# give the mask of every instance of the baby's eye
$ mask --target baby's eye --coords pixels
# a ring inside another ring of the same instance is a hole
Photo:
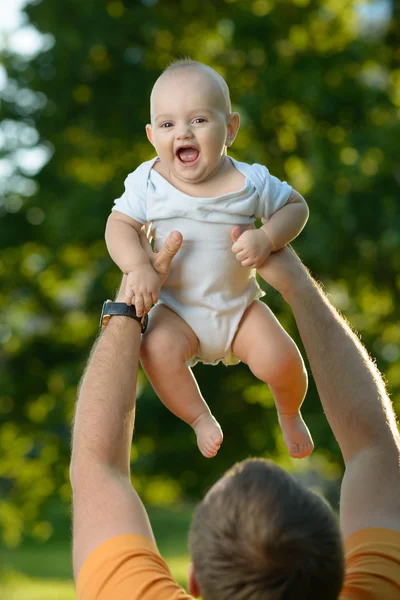
[[[197,124],[201,124],[207,121],[205,120],[207,119],[201,118],[196,118],[195,120],[194,118],[194,123]]]
[[[173,126],[173,123],[171,122],[165,122],[160,125],[161,128],[169,128]]]

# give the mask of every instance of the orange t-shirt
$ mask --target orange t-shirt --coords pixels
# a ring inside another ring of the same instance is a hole
[[[83,565],[77,581],[77,600],[194,600],[173,579],[165,562],[160,556],[156,547],[150,539],[140,535],[124,534],[109,539],[94,550]],[[387,529],[365,529],[354,534],[346,541],[346,574],[344,587],[339,600],[400,600],[400,532]]]

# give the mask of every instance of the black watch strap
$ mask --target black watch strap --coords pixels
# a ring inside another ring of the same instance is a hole
[[[148,323],[148,315],[147,313],[141,317],[137,316],[136,311],[134,305],[128,305],[123,302],[114,302],[110,300],[104,301],[100,322],[100,327],[103,328],[107,325],[109,321],[112,316],[123,316],[131,318],[137,321],[141,324],[141,332],[143,333],[146,331]]]

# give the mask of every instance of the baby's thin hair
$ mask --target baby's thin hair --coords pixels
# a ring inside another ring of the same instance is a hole
[[[221,92],[222,92],[225,99],[227,111],[231,114],[231,108],[230,93],[229,88],[224,78],[214,69],[208,65],[192,59],[189,57],[184,57],[175,59],[164,69],[163,74],[168,73],[172,71],[188,68],[197,68],[206,72],[214,77],[218,82],[221,88]]]
[[[189,56],[185,56],[187,57],[177,58],[172,60],[169,64],[164,70],[163,72],[169,71],[172,70],[179,68],[192,67],[206,67],[208,66],[198,61],[192,60]],[[207,67],[210,68],[212,67]]]

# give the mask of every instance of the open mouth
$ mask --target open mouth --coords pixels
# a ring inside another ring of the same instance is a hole
[[[185,165],[189,166],[195,163],[200,155],[199,151],[195,147],[189,146],[185,146],[187,147],[182,147],[177,149],[176,155],[180,162]]]

